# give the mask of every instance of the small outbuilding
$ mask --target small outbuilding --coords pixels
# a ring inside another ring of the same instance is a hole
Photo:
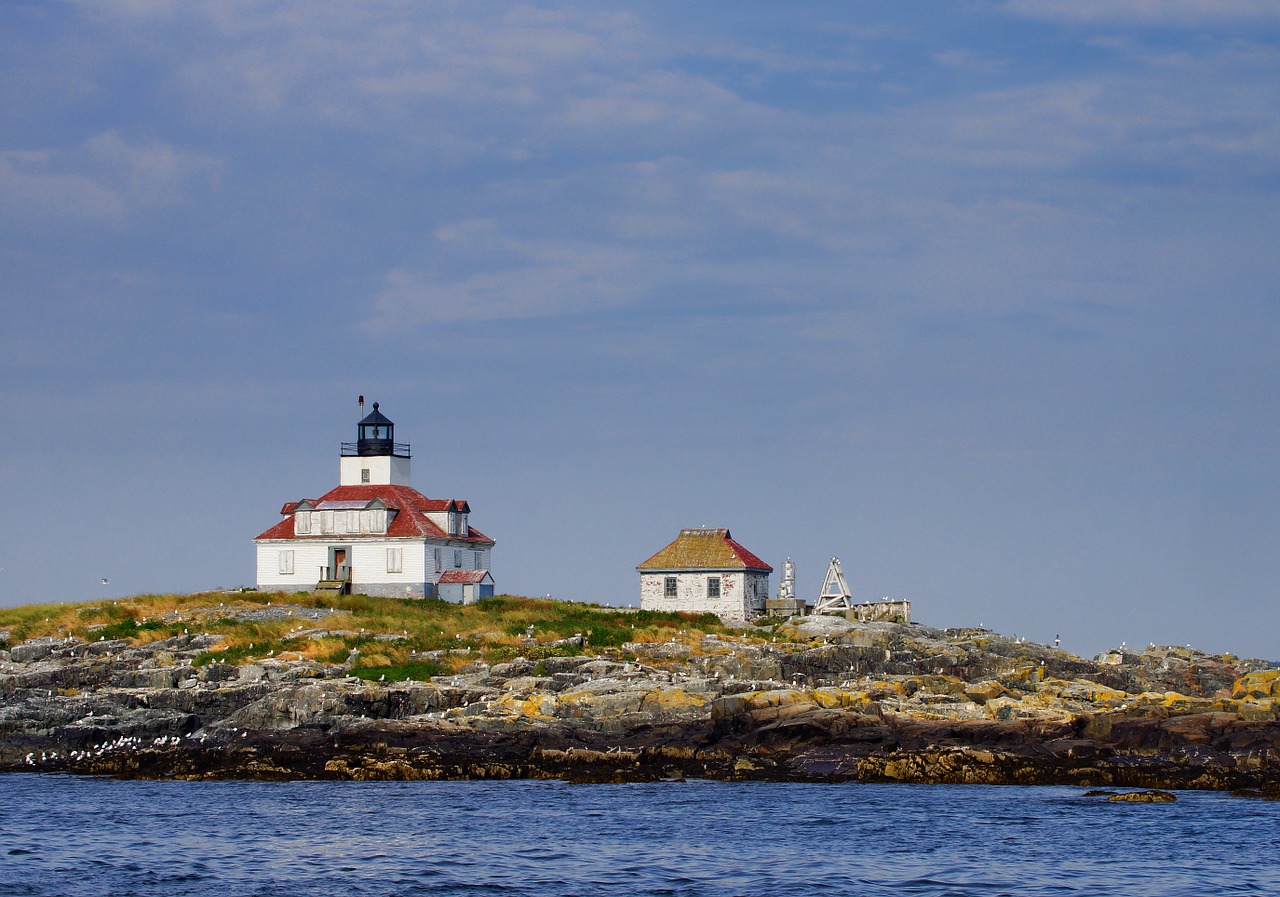
[[[488,570],[458,570],[446,570],[441,573],[437,586],[437,597],[443,600],[458,603],[471,604],[478,600],[494,597],[494,580]]]
[[[641,581],[641,609],[666,611],[711,612],[725,619],[740,620],[752,619],[764,613],[769,594],[769,577],[773,568],[732,538],[728,529],[684,529],[674,541],[637,567]]]

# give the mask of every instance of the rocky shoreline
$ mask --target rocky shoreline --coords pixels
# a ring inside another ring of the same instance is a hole
[[[40,771],[142,778],[227,779],[468,779],[557,778],[575,781],[622,782],[688,777],[754,780],[1012,784],[1232,790],[1280,798],[1280,672],[1262,663],[1174,647],[1086,658],[979,629],[939,630],[916,624],[851,624],[839,618],[808,618],[788,623],[783,642],[763,642],[758,633],[627,644],[577,656],[521,657],[490,665],[478,660],[430,681],[371,682],[351,676],[351,665],[271,658],[242,663],[197,663],[222,637],[193,631],[160,640],[44,638],[8,645],[0,633],[0,772]]]

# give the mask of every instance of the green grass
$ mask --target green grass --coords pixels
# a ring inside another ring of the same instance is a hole
[[[192,665],[198,667],[213,663],[227,663],[235,665],[268,658],[287,649],[281,642],[256,642],[248,644],[228,646],[222,649],[218,649],[202,652],[192,661]]]
[[[109,640],[122,639],[132,637],[143,631],[170,631],[176,627],[167,627],[158,621],[150,620],[140,623],[134,619],[129,618],[95,631],[95,635]]]
[[[196,663],[262,661],[271,651],[331,663],[343,663],[355,647],[367,669],[383,667],[423,672],[413,656],[428,652],[457,652],[443,655],[437,666],[446,673],[479,659],[495,664],[523,656],[532,660],[609,651],[629,642],[684,640],[694,647],[703,635],[731,632],[714,615],[634,611],[608,606],[503,595],[466,606],[433,599],[411,600],[360,595],[321,598],[308,594],[214,592],[189,595],[147,595],[78,604],[44,605],[0,609],[0,629],[11,630],[11,642],[49,635],[69,634],[95,642],[101,637],[147,642],[184,632],[223,635],[218,649],[201,653]],[[299,618],[271,621],[237,621],[236,614],[268,605],[334,609],[340,612],[317,622]],[[358,634],[311,639],[289,639],[290,631],[298,627],[348,630]],[[584,646],[548,644],[579,634],[585,638]],[[182,623],[164,624],[158,618],[180,612]],[[375,639],[377,634],[396,634],[396,640]],[[524,644],[531,626],[536,644]]]
[[[551,608],[552,613],[546,614],[533,621],[535,636],[550,634],[565,638],[580,634],[586,639],[589,647],[618,647],[628,642],[640,640],[637,635],[651,629],[697,630],[703,633],[721,633],[729,631],[714,614],[690,614],[648,611],[624,611],[592,605],[557,603],[558,607]],[[524,635],[529,624],[511,623],[506,630],[509,635]]]
[[[417,681],[426,681],[435,676],[443,675],[446,671],[441,664],[430,662],[417,662],[400,664],[375,666],[353,669],[351,674],[363,680],[395,682],[412,680]]]

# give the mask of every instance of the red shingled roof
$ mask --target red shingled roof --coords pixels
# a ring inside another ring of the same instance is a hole
[[[307,499],[313,506],[323,501],[368,502],[378,499],[389,508],[396,511],[385,537],[426,537],[493,545],[494,541],[470,526],[467,535],[449,535],[427,516],[427,512],[470,512],[467,502],[454,499],[430,499],[411,487],[392,485],[358,485],[337,487],[317,499]],[[332,541],[336,538],[362,538],[358,535],[319,534],[295,536],[292,513],[302,502],[289,502],[282,509],[283,519],[255,539],[325,540]]]
[[[482,583],[489,575],[488,571],[480,570],[449,570],[442,572],[439,581],[441,583],[471,583],[475,584]]]

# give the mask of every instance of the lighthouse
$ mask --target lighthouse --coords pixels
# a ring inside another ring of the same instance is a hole
[[[356,441],[340,444],[339,485],[319,497],[286,502],[281,509],[281,520],[254,539],[257,558],[257,587],[262,590],[313,591],[341,594],[352,592],[391,597],[416,598],[436,597],[467,604],[495,594],[490,562],[495,541],[470,525],[470,506],[464,499],[428,497],[410,486],[411,446],[395,440],[395,425],[374,402],[372,412],[358,420]]]

